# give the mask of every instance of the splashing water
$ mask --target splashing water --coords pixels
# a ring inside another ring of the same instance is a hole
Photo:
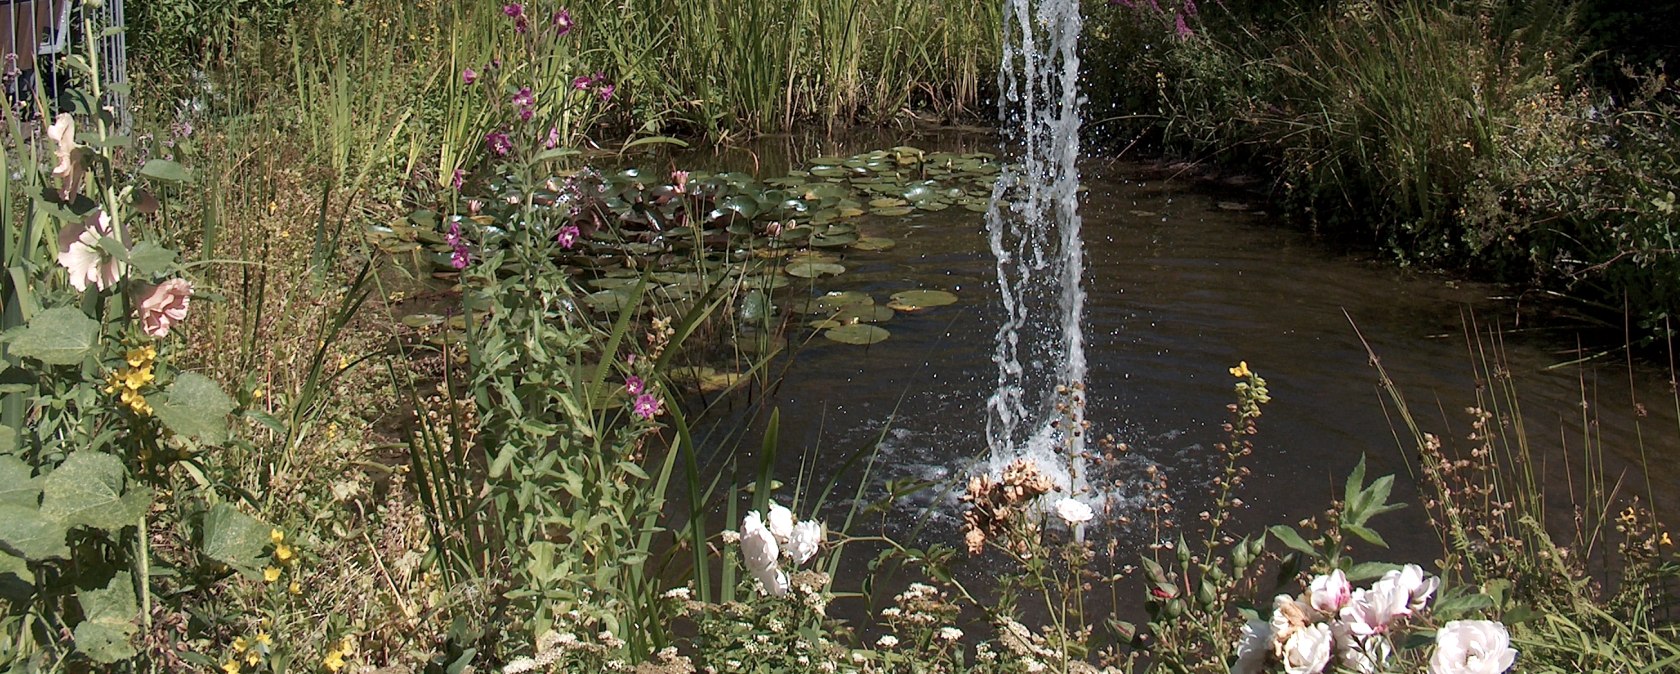
[[[988,400],[987,437],[993,474],[1018,457],[1035,460],[1066,494],[1084,492],[1084,382],[1087,370],[1082,333],[1085,293],[1081,285],[1084,263],[1078,209],[1079,106],[1077,45],[1082,23],[1078,0],[1003,0],[1004,52],[999,77],[1000,121],[1020,155],[995,183],[986,219],[1004,310],[1004,320],[997,333],[993,359],[998,367],[997,389]]]

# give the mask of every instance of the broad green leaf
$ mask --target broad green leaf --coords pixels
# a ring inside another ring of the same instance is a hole
[[[260,561],[270,540],[271,526],[244,513],[229,504],[221,503],[212,507],[204,517],[202,533],[202,553],[207,556],[254,577],[259,571]]]
[[[1276,525],[1269,528],[1268,532],[1289,548],[1293,549],[1316,558],[1322,555],[1311,545],[1305,541],[1295,529],[1286,525]]]
[[[1342,530],[1355,536],[1371,544],[1386,548],[1388,545],[1384,539],[1376,532],[1364,526],[1345,522],[1342,525]]]
[[[164,248],[150,241],[141,241],[128,251],[129,262],[140,274],[149,275],[165,271],[175,262],[176,256],[175,251]]]
[[[132,657],[137,653],[130,640],[138,630],[138,611],[131,575],[127,572],[115,573],[105,588],[80,590],[77,595],[85,619],[75,628],[73,636],[76,650],[98,663],[115,663]]]
[[[27,559],[37,561],[54,558],[63,559],[68,558],[69,552],[66,542],[67,528],[60,522],[46,516],[38,508],[13,504],[0,504],[0,548]]]
[[[36,315],[10,343],[10,355],[33,358],[50,365],[70,365],[80,363],[93,349],[98,341],[99,324],[75,308],[61,307],[46,310]]]
[[[0,456],[0,504],[12,504],[33,508],[38,505],[41,492],[40,486],[34,478],[30,466],[14,456]]]
[[[17,606],[27,601],[34,592],[35,577],[24,558],[0,551],[0,600],[11,601]]]
[[[141,176],[165,182],[180,183],[190,182],[192,178],[191,172],[176,162],[162,159],[152,159],[142,166],[139,172]]]
[[[86,526],[112,532],[120,531],[123,527],[135,525],[150,504],[150,491],[141,484],[129,493],[125,493],[127,471],[121,460],[114,455],[92,451],[80,451],[73,454],[42,481],[43,495],[41,513],[67,527]]]
[[[1347,580],[1354,582],[1379,578],[1390,571],[1400,569],[1400,565],[1382,562],[1364,562],[1355,565],[1346,572]]]
[[[237,405],[213,380],[195,373],[187,373],[179,376],[153,404],[155,415],[164,425],[177,434],[193,438],[210,445],[220,445],[227,441],[227,417]]]

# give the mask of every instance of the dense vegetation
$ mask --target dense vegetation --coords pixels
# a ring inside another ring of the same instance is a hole
[[[1127,143],[1139,133],[1189,157],[1247,166],[1269,179],[1275,197],[1300,219],[1323,231],[1351,233],[1404,262],[1459,268],[1566,294],[1617,326],[1625,308],[1646,338],[1668,334],[1670,317],[1680,306],[1680,263],[1673,231],[1675,190],[1680,182],[1680,109],[1669,73],[1676,60],[1674,43],[1653,39],[1653,27],[1675,19],[1671,5],[1624,9],[1621,2],[1398,1],[1128,2],[1094,21],[1087,36],[1096,123]]]
[[[714,399],[768,386],[781,323],[764,298],[793,277],[834,273],[836,253],[883,245],[820,217],[863,211],[854,190],[903,190],[874,209],[889,217],[983,199],[993,158],[895,148],[832,161],[808,183],[668,168],[610,170],[649,146],[823,124],[957,119],[981,111],[996,44],[997,3],[882,0],[630,1],[585,5],[372,0],[357,2],[135,2],[130,8],[132,130],[105,108],[102,52],[90,48],[62,61],[76,87],[58,103],[8,113],[0,205],[5,230],[0,325],[0,671],[761,672],[1425,671],[1661,671],[1679,661],[1670,533],[1587,457],[1572,527],[1551,527],[1508,374],[1489,358],[1470,440],[1426,431],[1378,368],[1442,549],[1432,569],[1381,561],[1394,479],[1354,471],[1321,518],[1267,528],[1244,520],[1243,483],[1267,450],[1260,428],[1268,382],[1240,362],[1216,454],[1224,472],[1208,494],[1153,473],[1140,519],[1152,522],[1142,558],[1116,554],[1089,503],[1057,493],[1030,462],[970,481],[963,497],[968,550],[991,569],[982,588],[953,573],[959,551],[856,534],[869,503],[831,490],[830,474],[775,475],[779,417],[764,409],[765,441],[702,457],[692,433]],[[1652,87],[1595,117],[1578,20],[1482,4],[1289,6],[1235,3],[1221,9],[1145,1],[1092,9],[1088,80],[1162,112],[1149,126],[1167,143],[1279,167],[1282,198],[1321,215],[1386,213],[1375,231],[1407,259],[1458,261],[1475,254],[1540,274],[1543,244],[1606,242],[1544,219],[1571,198],[1620,224],[1598,258],[1582,257],[1577,276],[1617,287],[1672,260],[1650,237],[1670,194],[1627,207],[1617,194],[1655,189],[1672,165],[1666,88]],[[879,308],[822,297],[804,304],[855,325]],[[893,298],[905,312],[953,301],[948,294],[916,290]],[[1512,146],[1552,163],[1489,163],[1492,149]],[[839,461],[841,473],[871,469],[869,448]],[[1373,44],[1417,50],[1403,69]],[[1114,608],[1142,604],[1148,621],[1131,625]],[[1510,239],[1470,237],[1498,223]],[[1239,41],[1251,21],[1268,40]],[[82,36],[103,29],[78,12]]]

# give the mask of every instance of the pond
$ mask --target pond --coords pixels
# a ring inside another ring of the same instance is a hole
[[[1518,393],[1523,423],[1555,526],[1570,527],[1589,461],[1625,497],[1653,498],[1661,516],[1680,511],[1672,491],[1680,442],[1674,390],[1666,372],[1616,356],[1556,368],[1577,356],[1575,324],[1536,326],[1502,288],[1398,268],[1281,225],[1254,195],[1174,175],[1146,162],[1092,159],[1081,163],[1088,291],[1086,342],[1090,365],[1088,417],[1095,437],[1111,435],[1131,450],[1101,473],[1117,507],[1088,533],[1124,561],[1161,540],[1142,512],[1150,466],[1166,476],[1180,526],[1192,528],[1224,460],[1215,450],[1235,382],[1228,370],[1242,360],[1268,380],[1272,398],[1261,420],[1236,530],[1242,534],[1320,514],[1336,498],[1350,469],[1365,455],[1371,475],[1397,474],[1396,499],[1414,505],[1374,523],[1395,549],[1385,560],[1426,562],[1439,554],[1440,544],[1416,503],[1416,450],[1379,385],[1365,345],[1378,356],[1422,425],[1465,452],[1478,390],[1478,359],[1496,359]],[[1000,312],[994,260],[986,245],[983,214],[955,208],[908,219],[862,219],[859,231],[896,240],[891,250],[847,253],[845,275],[816,281],[799,292],[859,291],[884,304],[892,293],[918,287],[950,291],[959,303],[894,317],[888,340],[868,347],[834,343],[796,326],[782,381],[754,403],[780,409],[778,478],[791,483],[801,470],[849,497],[864,479],[864,501],[882,498],[892,483],[925,480],[933,485],[897,500],[883,517],[863,520],[852,534],[881,529],[919,544],[961,545],[960,485],[986,456],[985,405],[997,379],[992,350]],[[781,137],[718,155],[683,157],[694,166],[754,169],[774,176],[804,155],[854,153],[878,138],[835,142]],[[886,141],[955,152],[996,151],[989,137],[963,134]],[[846,465],[846,458],[880,440],[874,463]],[[836,497],[823,515],[838,527],[850,503]],[[716,430],[740,423],[745,409],[721,419]]]

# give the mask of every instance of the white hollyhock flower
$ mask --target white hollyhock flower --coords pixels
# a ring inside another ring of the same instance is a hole
[[[1396,617],[1409,614],[1408,604],[1410,596],[1408,592],[1401,590],[1392,580],[1380,580],[1369,589],[1355,590],[1349,603],[1340,610],[1340,617],[1355,637],[1363,637],[1387,632],[1390,624]]]
[[[1332,631],[1342,665],[1346,669],[1364,674],[1377,674],[1393,655],[1393,646],[1385,635],[1372,635],[1364,637],[1355,637],[1344,623],[1337,622],[1332,624]]]
[[[776,566],[779,553],[777,542],[770,530],[766,528],[757,512],[749,512],[743,520],[740,535],[744,563],[748,569],[760,582],[769,594],[780,596],[787,592],[788,582],[787,575]]]
[[[1317,623],[1297,630],[1284,645],[1282,661],[1288,674],[1316,674],[1323,671],[1330,661],[1334,639],[1327,624]]]
[[[1426,578],[1422,569],[1417,564],[1407,564],[1402,569],[1389,571],[1383,579],[1393,581],[1397,590],[1405,592],[1407,596],[1407,614],[1421,611],[1427,604],[1430,597],[1439,585],[1439,579],[1432,577]]]
[[[795,521],[793,513],[787,508],[773,502],[769,503],[766,523],[770,531],[780,543],[786,544],[793,532]]]
[[[1269,622],[1258,620],[1251,620],[1243,626],[1239,640],[1236,645],[1237,661],[1231,668],[1231,674],[1259,674],[1264,666],[1268,653],[1272,651],[1273,629]]]
[[[1342,570],[1338,569],[1329,574],[1317,576],[1310,582],[1310,602],[1313,608],[1322,613],[1334,616],[1351,600],[1352,588]]]
[[[1056,508],[1058,515],[1070,525],[1078,525],[1092,520],[1094,516],[1093,510],[1087,505],[1073,498],[1063,498],[1057,503]]]
[[[805,564],[818,550],[823,537],[823,532],[821,524],[815,521],[803,521],[794,526],[786,547],[783,551],[798,565]]]
[[[1509,669],[1514,662],[1517,652],[1509,647],[1509,637],[1505,625],[1495,621],[1473,621],[1462,620],[1449,622],[1437,632],[1436,650],[1430,661],[1429,674],[1501,674]]]
[[[1285,641],[1291,638],[1295,631],[1305,626],[1310,622],[1309,615],[1310,607],[1293,596],[1288,594],[1277,594],[1274,599],[1274,607],[1270,624],[1275,641]]]

